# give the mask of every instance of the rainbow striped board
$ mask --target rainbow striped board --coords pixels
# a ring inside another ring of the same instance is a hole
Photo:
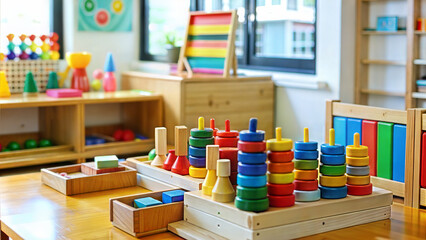
[[[229,77],[231,65],[235,76],[236,74],[237,62],[235,52],[235,33],[237,21],[236,10],[232,11],[224,11],[208,13],[204,12],[190,12],[185,41],[182,47],[178,64],[178,72],[182,72],[185,68],[190,76],[194,73],[223,74],[224,77]]]

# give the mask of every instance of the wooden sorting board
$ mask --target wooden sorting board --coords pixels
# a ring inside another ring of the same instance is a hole
[[[306,236],[347,227],[390,218],[390,213],[392,201],[392,192],[378,188],[374,188],[373,194],[366,196],[349,196],[346,198],[333,200],[321,199],[320,201],[308,203],[299,203],[297,202],[295,206],[287,208],[270,208],[267,212],[258,213],[241,211],[235,207],[233,203],[220,203],[212,201],[210,197],[204,196],[199,191],[185,193],[184,221],[195,226],[191,230],[187,224],[181,224],[182,228],[177,225],[170,226],[169,229],[181,236],[190,236],[190,233],[183,234],[182,232],[187,232],[199,228],[207,230],[222,237],[234,239],[273,239],[294,238]]]

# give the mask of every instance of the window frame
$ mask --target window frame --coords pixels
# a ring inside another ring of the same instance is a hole
[[[64,32],[63,21],[63,0],[50,0],[50,8],[51,6],[50,15],[50,31],[53,32],[57,33],[59,38],[57,42],[58,43],[60,47],[59,49],[60,59],[64,59],[64,42],[63,35],[64,37],[63,30]]]

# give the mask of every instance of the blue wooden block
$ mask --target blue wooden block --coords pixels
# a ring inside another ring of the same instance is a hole
[[[336,199],[345,198],[347,195],[347,186],[341,187],[329,187],[319,186],[319,188],[321,192],[321,198],[326,199]]]
[[[404,182],[405,178],[405,163],[406,141],[406,125],[395,124],[394,126],[393,135],[393,166],[392,179],[396,181],[403,182]]]
[[[331,146],[328,144],[322,144],[321,147],[321,152],[322,154],[333,155],[340,155],[345,154],[345,146],[338,144]]]
[[[249,165],[251,164],[246,164],[239,162],[238,165],[238,173],[242,174],[243,175],[256,176],[265,175],[267,171],[267,164],[265,163],[261,164]]]
[[[250,187],[257,188],[266,186],[267,182],[267,177],[266,175],[256,176],[248,176],[240,174],[238,174],[237,177],[237,185],[239,186],[246,187]]]
[[[135,199],[134,202],[134,207],[139,208],[143,208],[157,205],[161,205],[162,203],[162,202],[155,199],[151,197],[144,197],[146,198]]]
[[[294,157],[295,159],[312,160],[318,159],[319,153],[318,155],[318,151],[309,151],[295,150],[294,153]]]
[[[188,158],[189,160],[190,165],[197,168],[204,168],[206,165],[206,158],[204,157],[195,157],[190,155]]]
[[[309,141],[311,142],[296,141],[294,145],[295,146],[295,150],[299,150],[312,151],[316,151],[318,147],[318,143],[317,142]]]
[[[174,190],[172,191],[163,192],[162,195],[162,202],[166,204],[167,203],[179,202],[184,200],[184,195],[185,191],[181,190]]]
[[[240,151],[238,153],[238,161],[244,164],[261,164],[265,163],[267,158],[267,154],[265,153],[247,153]]]
[[[197,147],[189,146],[189,155],[191,155],[197,157],[205,157],[206,155],[206,148],[202,147],[203,148]]]
[[[347,119],[346,136],[346,144],[349,145],[353,145],[353,137],[355,133],[359,133],[360,135],[360,139],[362,139],[362,121],[361,119],[349,118]],[[362,144],[361,142],[360,144]]]
[[[320,157],[321,164],[322,163],[326,165],[342,165],[346,163],[346,160],[345,155],[330,155],[322,154]]]
[[[346,146],[346,139],[347,139],[346,135],[347,131],[346,132],[347,124],[347,118],[345,117],[334,117],[333,120],[333,127],[335,130],[335,143],[338,144],[345,146]]]

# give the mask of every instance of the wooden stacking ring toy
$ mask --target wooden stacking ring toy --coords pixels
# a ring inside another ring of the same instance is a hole
[[[189,174],[191,177],[198,178],[205,178],[205,177],[207,173],[207,169],[203,167],[201,168],[197,168],[193,166],[190,166],[189,169]]]
[[[269,208],[269,199],[267,198],[256,200],[251,200],[243,199],[237,196],[235,199],[235,205],[238,209],[246,211],[258,212],[265,211]]]
[[[357,176],[347,175],[347,184],[352,185],[368,185],[370,182],[370,177],[369,175],[363,176]]]
[[[294,153],[293,151],[275,152],[268,151],[267,156],[270,161],[276,163],[280,163],[291,162],[294,158]]]
[[[319,153],[318,155],[318,151],[303,151],[295,150],[294,153],[294,157],[297,159],[310,160],[314,160],[318,159]]]
[[[314,179],[316,180],[304,181],[306,180],[299,180],[295,179],[293,183],[294,183],[296,189],[303,191],[313,191],[318,189],[318,180]]]
[[[239,151],[238,154],[238,161],[243,163],[246,164],[260,164],[265,163],[267,156],[267,154],[265,153],[245,153],[241,151]]]
[[[238,173],[242,174],[243,175],[254,176],[265,175],[267,171],[267,165],[266,163],[262,164],[258,164],[252,165],[248,164],[244,164],[240,162],[238,164]]]
[[[238,145],[239,138],[237,137],[233,138],[217,137],[215,139],[215,145],[218,145],[222,147],[237,147]]]
[[[268,193],[268,189],[267,186],[256,188],[251,188],[239,186],[237,186],[236,190],[236,194],[239,198],[244,199],[253,200],[266,198]]]
[[[268,194],[269,202],[269,206],[274,207],[289,207],[294,205],[295,203],[295,195],[293,194],[289,195],[281,196],[269,195]]]
[[[196,138],[191,136],[189,139],[189,145],[195,147],[206,147],[208,145],[213,145],[214,143],[214,139],[213,137],[205,138]]]
[[[346,172],[348,175],[359,176],[364,176],[369,175],[370,171],[370,167],[368,166],[349,166],[349,164],[346,168]]]
[[[289,173],[293,171],[294,167],[294,163],[292,162],[282,163],[278,163],[270,162],[268,165],[268,171],[272,173]]]
[[[302,170],[312,170],[317,169],[318,165],[318,160],[304,160],[297,159],[293,160],[295,168],[295,169]]]
[[[251,118],[249,122],[249,130],[245,130],[241,131],[239,136],[241,141],[252,142],[258,142],[263,141],[265,136],[265,132],[262,130],[257,130],[257,119],[255,118]]]
[[[360,137],[359,133],[355,133],[354,136],[354,145],[348,145],[346,148],[346,154],[347,156],[356,157],[363,157],[368,156],[368,148],[369,147],[358,144],[360,143],[359,139]]]
[[[346,186],[340,187],[329,187],[319,186],[319,187],[321,191],[321,198],[328,199],[339,199],[344,198],[347,196],[348,190]]]
[[[191,156],[191,154],[188,158],[190,165],[195,167],[198,168],[205,168],[206,164],[206,158],[204,157],[199,157]]]
[[[288,195],[292,194],[295,188],[295,186],[293,183],[287,184],[276,184],[268,183],[267,186],[269,195],[274,195],[279,196]]]
[[[203,117],[199,117],[198,120],[198,128],[195,128],[191,129],[190,134],[192,137],[199,138],[209,138],[213,136],[213,129],[209,128],[204,128],[204,119]]]
[[[232,163],[232,160],[238,160],[238,148],[233,148],[227,147],[225,148],[220,148],[219,151],[219,155],[221,159],[230,159]]]
[[[294,180],[294,174],[293,172],[289,173],[279,174],[274,173],[270,173],[268,172],[267,174],[268,178],[268,182],[274,184],[289,184],[293,182]]]
[[[206,148],[201,148],[190,146],[189,147],[189,154],[190,156],[201,157],[205,157],[206,155]]]
[[[326,176],[340,176],[345,174],[346,172],[346,166],[345,164],[341,165],[327,165],[321,164],[320,167],[320,173]]]
[[[318,189],[317,189],[313,191],[306,191],[294,190],[295,200],[299,202],[310,202],[320,200],[321,196],[320,190]]]
[[[333,155],[340,155],[345,154],[345,148],[344,146],[339,144],[335,144],[335,131],[334,129],[330,129],[329,132],[329,144],[322,144],[321,147],[321,152],[322,154]]]
[[[308,128],[304,128],[304,140],[302,141],[296,141],[295,144],[295,150],[310,151],[317,151],[318,145],[318,143],[316,142],[310,142],[309,139],[309,130]]]
[[[300,180],[314,180],[318,178],[318,171],[316,170],[295,170],[294,173],[294,178]]]
[[[368,156],[364,157],[351,157],[347,156],[346,159],[347,164],[353,166],[359,167],[364,166],[368,166],[369,164],[369,158]]]
[[[276,138],[274,139],[267,140],[267,148],[272,151],[289,151],[292,149],[293,145],[293,143],[291,139],[282,138],[282,129],[281,127],[277,127],[276,130]]]
[[[322,163],[326,165],[342,165],[346,163],[345,155],[334,155],[322,154],[320,158],[321,162]]]
[[[256,176],[247,176],[240,174],[238,174],[237,177],[237,185],[244,187],[251,187],[253,188],[266,186],[267,180],[267,179],[266,175]]]
[[[321,186],[328,187],[342,187],[346,185],[346,177],[345,175],[341,176],[327,176],[321,175],[319,178],[319,182]]]
[[[265,141],[257,142],[250,142],[238,141],[238,149],[241,151],[249,153],[253,153],[264,152],[266,149],[266,143]]]
[[[223,138],[234,138],[238,137],[239,133],[237,132],[239,131],[231,130],[230,125],[230,120],[225,120],[225,131],[217,131],[216,136]]]
[[[372,191],[373,187],[371,183],[367,184],[369,185],[346,185],[348,190],[348,195],[360,196],[364,195],[368,195],[372,193]]]

